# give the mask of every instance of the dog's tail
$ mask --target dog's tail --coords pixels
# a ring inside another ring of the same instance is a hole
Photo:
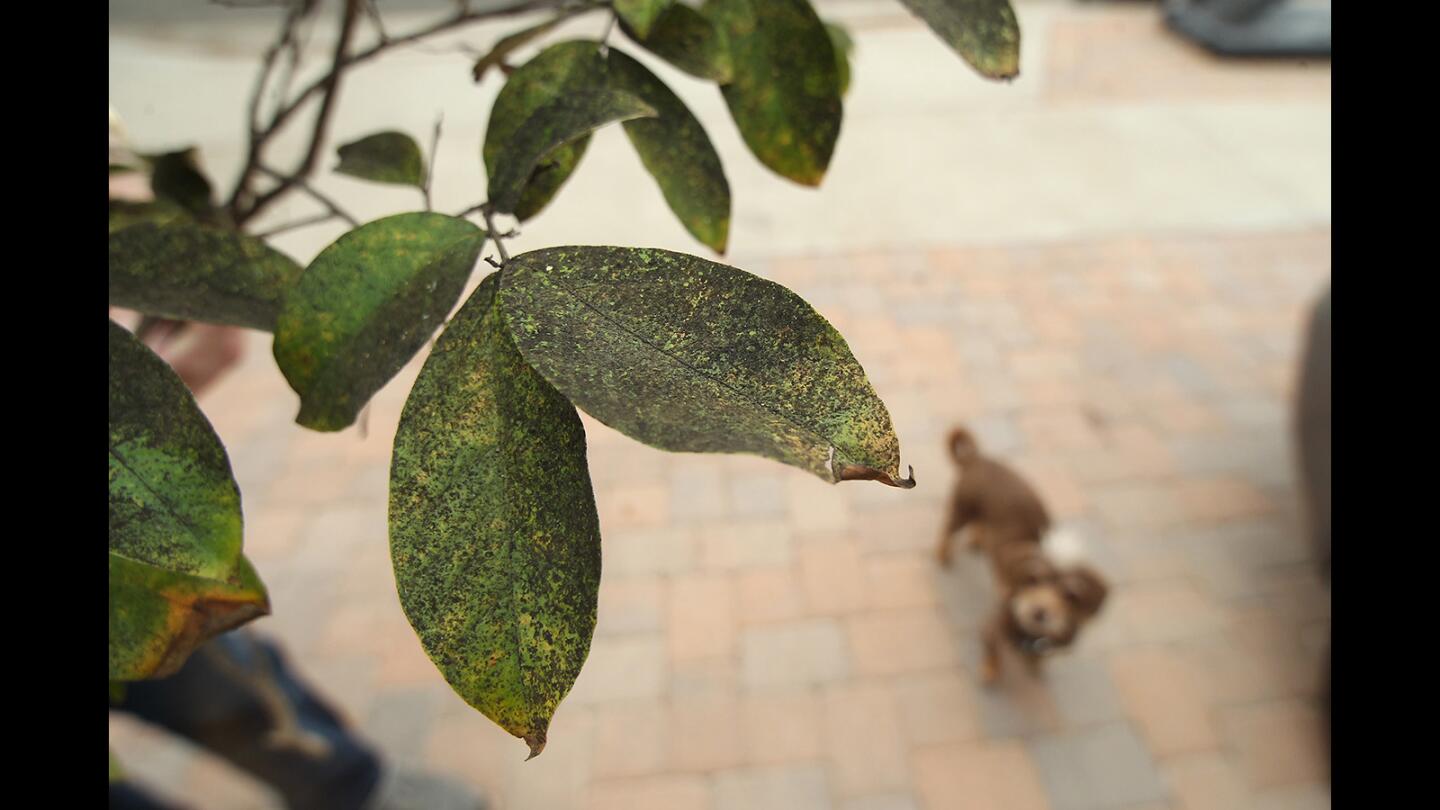
[[[948,442],[953,456],[957,463],[963,467],[969,464],[979,457],[979,450],[978,443],[970,432],[962,427],[956,427],[950,432]]]

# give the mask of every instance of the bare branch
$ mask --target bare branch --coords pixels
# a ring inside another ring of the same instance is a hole
[[[345,0],[341,34],[330,71],[324,76],[307,86],[287,103],[282,103],[263,129],[253,126],[245,165],[227,204],[232,219],[240,228],[276,199],[294,188],[297,184],[288,178],[275,188],[256,198],[250,188],[252,178],[258,173],[265,147],[286,124],[313,98],[321,97],[321,104],[305,160],[291,177],[303,179],[313,171],[336,95],[340,77],[345,70],[377,57],[386,51],[482,20],[513,16],[544,9],[575,10],[603,9],[609,6],[602,0],[524,0],[503,8],[471,11],[467,3],[460,2],[454,16],[404,35],[386,38],[366,49],[349,55],[348,48],[363,4],[372,0]],[[287,87],[300,53],[297,44],[290,46],[292,58],[284,83]],[[315,0],[302,0],[302,5],[311,6]],[[262,82],[269,70],[262,65]]]
[[[257,238],[266,239],[293,230],[327,222],[336,219],[335,213],[328,212],[277,226],[266,231],[254,234]]]
[[[499,253],[501,260],[501,266],[508,264],[509,260],[508,254],[504,246],[504,240],[510,234],[502,234],[498,233],[494,225],[493,218],[493,211],[488,203],[482,207],[482,211],[486,224],[487,230]]]
[[[298,176],[287,176],[261,165],[258,171],[282,183],[288,183],[304,192],[319,202],[329,211],[330,215],[346,220],[353,228],[360,224],[358,220],[346,212],[330,198],[317,190],[304,179]]]
[[[323,93],[320,109],[317,114],[305,157],[300,167],[289,177],[281,179],[278,186],[262,195],[236,216],[237,225],[242,225],[262,211],[266,206],[310,174],[318,158],[334,105],[340,80],[346,64],[347,54],[357,21],[362,0],[345,0],[342,13],[340,34],[336,47],[331,70],[321,82]],[[257,147],[263,144],[267,136],[262,134],[261,138],[253,143],[249,164],[258,167],[259,157]]]
[[[443,110],[436,121],[431,145],[429,166],[426,173],[422,192],[424,196],[426,211],[432,211],[431,185],[434,177],[434,170],[438,152],[438,145],[441,134],[443,119]]]

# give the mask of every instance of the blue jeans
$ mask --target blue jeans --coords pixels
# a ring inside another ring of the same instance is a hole
[[[218,755],[276,790],[289,808],[296,810],[358,810],[375,790],[382,774],[379,756],[347,729],[339,715],[290,670],[278,648],[244,630],[219,636],[196,651],[176,674],[167,678],[129,683],[122,699],[110,706],[188,739]],[[112,782],[109,807],[160,810],[174,807],[147,794],[131,784]],[[116,752],[123,765],[124,751]]]

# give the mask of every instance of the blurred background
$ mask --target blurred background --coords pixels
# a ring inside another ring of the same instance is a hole
[[[833,808],[875,810],[962,808],[1329,808],[1321,692],[1331,613],[1296,486],[1292,416],[1304,325],[1331,272],[1331,69],[1328,57],[1224,58],[1177,32],[1165,17],[1221,4],[1015,0],[1022,31],[1021,77],[1009,84],[984,81],[894,0],[817,0],[820,16],[846,25],[856,44],[840,142],[821,189],[804,189],[768,172],[746,151],[718,93],[612,35],[611,42],[652,67],[701,119],[724,162],[734,198],[729,263],[794,288],[843,333],[888,407],[919,486],[907,492],[867,483],[829,486],[802,472],[754,458],[660,453],[585,418],[604,543],[598,631],[584,672],[556,714],[544,756],[524,763],[525,748],[457,698],[421,650],[396,598],[385,533],[388,460],[395,425],[421,356],[375,397],[366,429],[319,435],[292,424],[298,402],[271,360],[269,335],[252,332],[245,362],[200,399],[229,452],[244,499],[247,553],[270,588],[275,613],[251,626],[281,640],[303,675],[333,699],[392,762],[448,774],[486,792],[495,808]],[[979,629],[997,599],[986,562],[965,554],[946,572],[932,560],[954,471],[943,436],[956,423],[971,426],[985,450],[1017,465],[1114,586],[1103,613],[1039,681],[1012,667],[994,689],[978,683]],[[279,26],[277,7],[231,8],[195,0],[110,0],[109,101],[142,152],[198,146],[205,170],[226,193],[243,160],[245,108],[261,53]],[[333,144],[395,127],[423,142],[444,113],[434,189],[436,209],[456,212],[485,197],[479,146],[500,76],[471,82],[472,55],[539,16],[478,25],[398,51],[348,73],[331,128]],[[709,256],[678,224],[618,128],[599,131],[567,187],[512,243],[512,252],[559,244],[656,246]],[[112,713],[110,744],[135,780],[200,808],[274,808],[268,790],[200,750]],[[313,184],[365,220],[421,206],[417,192],[334,176],[331,147]],[[452,3],[380,0],[387,29],[406,32],[451,13]],[[279,235],[272,244],[304,263],[344,230],[329,224]],[[256,231],[317,212],[297,194],[267,212]],[[549,39],[600,35],[601,16],[566,24]],[[316,70],[333,31],[320,25],[310,43]]]

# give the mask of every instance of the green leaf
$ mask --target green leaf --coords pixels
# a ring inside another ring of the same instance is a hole
[[[823,179],[840,131],[842,108],[834,49],[824,26],[806,0],[709,0],[704,7],[705,14],[726,32],[734,68],[733,81],[722,86],[722,94],[748,148],[767,168],[802,185],[818,186]]]
[[[497,170],[497,158],[515,131],[541,107],[565,95],[574,83],[584,83],[586,76],[577,72],[576,51],[553,46],[546,49],[515,71],[498,94],[491,111],[482,152],[488,175],[493,178]],[[546,156],[530,177],[514,215],[522,222],[539,213],[550,201],[577,166],[589,142],[588,135],[560,147]]]
[[[185,574],[130,559],[111,551],[109,555],[109,677],[120,681],[164,677],[177,672],[191,653],[204,642],[270,612],[266,591],[247,559],[240,557],[234,574],[223,580]]]
[[[733,69],[728,42],[722,29],[694,8],[676,2],[664,9],[647,34],[643,35],[621,19],[621,29],[636,42],[679,69],[695,77],[723,84],[733,79]]]
[[[625,121],[624,130],[648,171],[656,180],[670,208],[693,236],[721,254],[727,246],[731,204],[730,189],[719,157],[700,123],[683,102],[658,78],[636,60],[613,46],[606,57],[600,57],[594,42],[576,40],[553,45],[551,51],[573,66],[576,78],[571,92],[621,91],[635,96],[658,112],[657,116]]]
[[[658,112],[658,117],[625,121],[624,129],[646,168],[658,184],[667,203],[688,231],[703,244],[723,255],[727,246],[731,204],[730,190],[720,159],[703,127],[682,101],[658,78],[637,61],[615,48],[610,48],[605,74],[610,84],[633,93]]]
[[[841,336],[814,309],[788,289],[729,266],[670,251],[609,247],[562,247],[531,252],[513,258],[505,270],[499,297],[513,337],[525,359],[574,403],[608,425],[640,441],[670,451],[755,453],[804,469],[827,481],[872,480],[907,488],[915,482],[899,477],[899,446],[889,415]]]
[[[387,131],[370,135],[357,141],[340,146],[337,150],[340,162],[334,171],[361,179],[381,183],[413,186],[424,189],[426,172],[420,147],[409,135],[396,131]]]
[[[591,132],[607,124],[656,115],[655,109],[631,94],[617,90],[596,89],[564,95],[536,110],[512,135],[495,159],[495,172],[490,178],[490,205],[503,214],[513,214],[528,181],[543,157],[577,138],[588,137]]]
[[[109,235],[109,304],[163,317],[239,326],[272,331],[281,300],[303,271],[294,261],[255,238],[231,230],[211,227],[154,211],[152,219],[122,228]]]
[[[837,72],[840,90],[842,97],[848,92],[850,81],[850,71],[849,58],[854,48],[854,44],[847,31],[842,27],[833,23],[825,23],[826,30],[829,35],[834,48],[837,65]]]
[[[214,208],[211,184],[199,169],[198,150],[193,147],[173,152],[143,156],[151,165],[152,172],[151,183],[155,198],[172,201],[196,216],[207,216]]]
[[[109,233],[113,234],[117,231],[142,222],[150,222],[161,224],[177,219],[187,219],[191,218],[184,209],[173,203],[163,200],[140,202],[116,199],[110,199],[109,204]]]
[[[620,20],[632,28],[643,37],[648,35],[655,22],[668,7],[672,7],[673,0],[614,0],[613,6],[616,14]]]
[[[395,215],[371,222],[341,236],[314,259],[283,303],[275,328],[274,356],[281,371],[302,400],[297,423],[318,431],[336,431],[351,425],[367,401],[416,354],[457,301],[485,242],[485,232],[466,220],[436,213],[419,212]]]
[[[922,19],[949,45],[983,76],[994,79],[1010,79],[1018,76],[1020,31],[1017,18],[1009,0],[901,0],[911,11]]]
[[[494,303],[498,273],[487,277],[442,333],[409,395],[396,432],[390,479],[390,547],[401,603],[426,652],[460,696],[510,733],[527,741],[534,757],[545,745],[550,717],[573,684],[585,660],[595,626],[601,562],[599,524],[586,463],[584,429],[572,405],[526,364],[513,345],[500,310]]]
[[[478,59],[472,71],[474,81],[480,82],[491,68],[503,66],[511,53],[552,30],[565,20],[577,13],[579,9],[563,13],[549,20],[511,34],[499,40],[488,53]]]
[[[110,549],[129,558],[183,573],[222,579],[229,576],[240,554],[242,530],[239,494],[224,447],[183,383],[164,361],[125,329],[109,321],[109,515]]]
[[[126,330],[109,321],[109,523],[110,591],[110,680],[128,680],[161,676],[177,669],[194,647],[209,637],[269,611],[264,590],[241,554],[242,523],[240,497],[224,447],[183,383],[170,367]]]

